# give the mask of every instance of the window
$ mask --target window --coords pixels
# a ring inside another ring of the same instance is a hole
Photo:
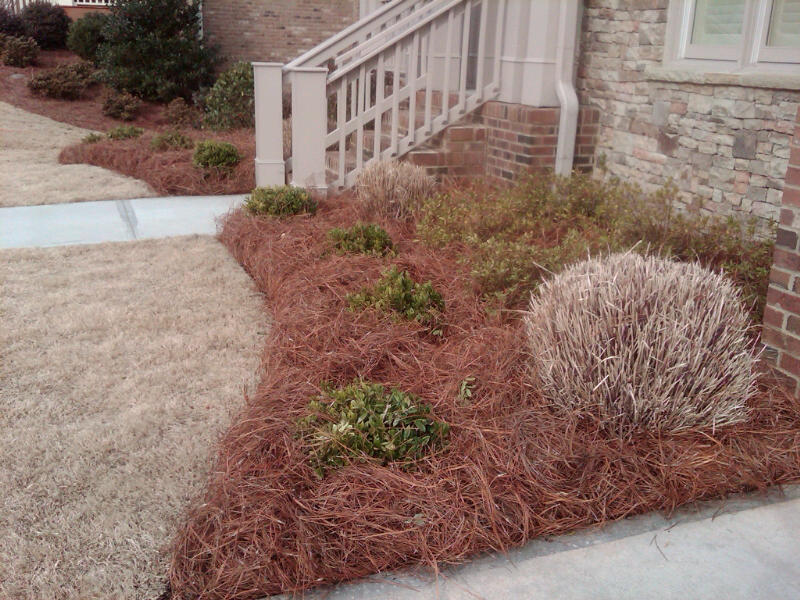
[[[665,56],[666,62],[718,71],[741,71],[754,70],[793,71],[800,74],[800,0],[671,0],[669,10]]]

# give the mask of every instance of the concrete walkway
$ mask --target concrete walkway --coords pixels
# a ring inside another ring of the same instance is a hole
[[[216,219],[242,203],[244,195],[228,196],[193,196],[88,202],[0,208],[0,248],[42,247],[159,238],[195,234],[216,234]]]
[[[483,557],[456,568],[447,569],[437,578],[406,573],[389,574],[363,582],[316,590],[303,596],[304,600],[589,600],[790,600],[800,598],[800,486],[790,486],[783,491],[771,490],[769,494],[730,499],[724,502],[710,502],[683,510],[668,520],[654,513],[611,524],[599,531],[588,531],[546,540],[537,540],[507,554]]]

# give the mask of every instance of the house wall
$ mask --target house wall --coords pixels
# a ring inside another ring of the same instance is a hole
[[[203,0],[203,26],[205,39],[211,44],[218,46],[226,63],[242,60],[247,61],[288,62],[353,23],[359,16],[359,0]]]
[[[694,81],[676,81],[675,75],[661,68],[665,40],[667,0],[585,0],[577,87],[582,105],[600,109],[597,155],[603,155],[609,172],[626,180],[639,182],[646,187],[664,185],[671,177],[681,190],[681,202],[723,215],[741,214],[777,220],[789,155],[790,140],[800,99],[800,92],[796,91],[726,84],[726,78],[695,77]]]

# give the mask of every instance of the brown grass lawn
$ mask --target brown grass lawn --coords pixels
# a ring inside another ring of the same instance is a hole
[[[110,598],[149,599],[163,592],[166,572],[164,546],[173,536],[181,510],[206,481],[209,453],[216,437],[243,402],[243,391],[257,373],[266,325],[261,300],[249,278],[217,241],[206,236],[153,241],[63,248],[0,251],[0,535],[0,599]]]

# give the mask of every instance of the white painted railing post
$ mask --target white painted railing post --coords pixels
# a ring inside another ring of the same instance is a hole
[[[253,62],[254,75],[256,146],[255,171],[256,186],[285,185],[285,166],[283,154],[282,85],[282,65],[277,63]]]
[[[320,192],[326,192],[325,140],[327,133],[327,100],[326,89],[328,70],[323,68],[296,68],[291,70],[292,92],[292,185],[303,187]]]

